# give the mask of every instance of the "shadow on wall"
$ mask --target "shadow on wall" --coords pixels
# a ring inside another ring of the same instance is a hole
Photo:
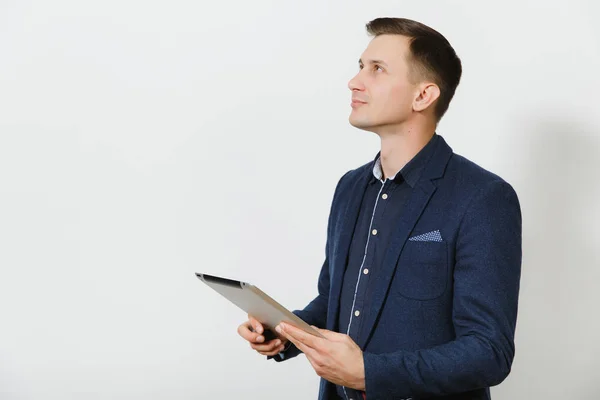
[[[600,258],[598,254],[600,243],[600,128],[578,125],[578,121],[561,121],[552,116],[547,116],[525,126],[530,126],[523,136],[514,141],[523,145],[516,153],[516,162],[523,167],[519,174],[521,181],[516,183],[523,214],[523,260],[519,312],[516,336],[516,353],[512,372],[506,382],[493,390],[494,399],[557,399],[572,398],[593,400],[600,398],[600,390],[595,382],[600,375],[600,322],[597,309],[600,304]]]

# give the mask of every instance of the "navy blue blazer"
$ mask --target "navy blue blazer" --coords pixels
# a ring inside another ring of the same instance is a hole
[[[371,282],[376,288],[372,302],[373,307],[363,322],[366,328],[357,343],[363,351],[366,382],[366,396],[367,400],[414,399],[490,399],[489,388],[502,382],[510,372],[515,352],[514,340],[522,259],[522,232],[520,204],[514,189],[501,178],[453,152],[440,135],[433,153],[406,204],[375,281]],[[332,201],[327,230],[326,255],[318,280],[318,295],[304,309],[293,312],[310,324],[335,331],[337,327],[340,293],[351,240],[363,193],[372,174],[372,162],[346,173],[338,182]],[[319,400],[337,399],[335,385],[321,378]],[[277,361],[289,360],[301,353],[293,344],[283,354],[273,357]]]

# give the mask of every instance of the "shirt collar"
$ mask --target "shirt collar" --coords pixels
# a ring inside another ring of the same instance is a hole
[[[435,132],[433,136],[429,141],[405,166],[392,177],[388,178],[399,184],[404,180],[412,187],[414,187],[418,181],[420,177],[424,167],[431,156],[434,145],[439,136]],[[373,175],[370,181],[371,183],[382,182],[383,173],[381,164],[380,153],[379,153],[374,161],[373,171]]]

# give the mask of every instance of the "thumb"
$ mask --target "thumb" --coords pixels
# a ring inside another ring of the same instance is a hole
[[[262,324],[257,320],[253,317],[250,317],[250,322],[255,332],[262,334],[263,332]]]
[[[324,329],[319,328],[313,325],[311,325],[312,328],[316,330],[321,334],[327,339],[331,340],[336,339],[338,335],[341,335],[339,333]]]

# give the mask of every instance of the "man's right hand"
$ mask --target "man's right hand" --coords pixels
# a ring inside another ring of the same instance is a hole
[[[288,340],[278,335],[275,339],[265,342],[265,337],[263,336],[264,330],[262,324],[250,315],[247,315],[249,319],[238,327],[238,331],[239,335],[250,343],[250,347],[259,353],[266,356],[272,356],[276,355],[283,350],[288,342]]]

